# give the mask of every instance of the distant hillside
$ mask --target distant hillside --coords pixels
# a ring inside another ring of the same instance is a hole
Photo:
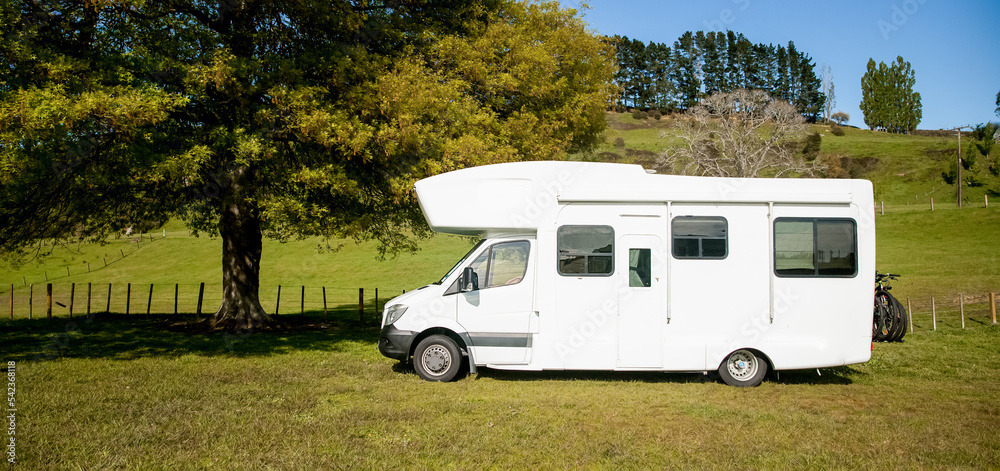
[[[844,136],[837,136],[832,133],[830,125],[812,125],[812,130],[821,136],[821,147],[817,159],[829,166],[829,177],[867,178],[875,183],[876,199],[888,205],[902,205],[929,204],[930,198],[934,198],[935,204],[956,204],[956,187],[945,183],[941,173],[954,168],[958,143],[955,133],[937,132],[919,132],[912,135],[889,134],[843,126]],[[574,159],[640,164],[646,168],[662,171],[656,160],[666,150],[681,144],[675,136],[673,128],[680,115],[667,115],[660,118],[635,119],[631,113],[611,113],[607,114],[608,128],[604,145],[590,153],[570,156]],[[988,186],[963,188],[963,200],[970,204],[982,204],[988,191]],[[963,148],[969,144],[963,136]]]

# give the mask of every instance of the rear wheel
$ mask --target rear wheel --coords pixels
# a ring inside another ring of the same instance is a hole
[[[895,297],[890,294],[889,296],[893,310],[892,312],[895,320],[894,330],[889,341],[901,341],[907,332],[908,324],[908,315],[904,307]]]
[[[749,350],[741,349],[730,354],[719,368],[719,372],[720,376],[727,385],[738,387],[754,387],[760,384],[766,375],[768,367],[767,362],[761,357]]]
[[[461,354],[455,342],[450,338],[444,335],[431,335],[420,342],[415,349],[413,357],[414,369],[421,378],[428,381],[448,382],[454,379],[461,368]]]
[[[874,301],[873,318],[873,341],[886,341],[890,336],[893,326],[893,322],[892,304],[888,294],[884,291],[878,291],[875,296]]]

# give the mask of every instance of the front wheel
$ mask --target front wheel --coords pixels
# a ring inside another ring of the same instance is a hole
[[[730,354],[719,368],[719,372],[720,376],[725,383],[731,386],[740,387],[754,387],[759,385],[763,380],[766,375],[768,366],[767,362],[762,358],[750,350],[742,349]]]
[[[420,342],[415,349],[413,357],[414,369],[421,378],[428,381],[445,382],[453,380],[457,375],[461,366],[461,354],[455,342],[449,337],[442,335],[431,335]]]

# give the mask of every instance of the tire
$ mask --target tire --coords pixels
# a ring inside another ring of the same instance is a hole
[[[719,371],[719,375],[726,384],[736,387],[754,387],[759,385],[767,374],[768,366],[767,362],[751,350],[741,349],[731,353],[720,366]]]
[[[897,321],[891,341],[900,342],[907,332],[909,320],[908,315],[904,307],[895,297],[890,294],[889,296],[893,306],[895,317]]]
[[[450,382],[457,376],[462,364],[461,352],[455,342],[450,338],[444,335],[431,335],[418,343],[413,355],[413,361],[414,369],[421,378],[428,381],[443,382]]]
[[[899,328],[895,330],[897,333],[893,340],[895,342],[902,342],[904,337],[906,336],[906,331],[910,323],[910,315],[906,313],[906,308],[904,308],[902,303],[894,296],[890,296],[893,305],[896,307],[896,313],[899,318]]]
[[[873,318],[873,341],[886,341],[892,332],[893,324],[892,303],[888,293],[884,291],[878,291],[875,295],[874,301]]]

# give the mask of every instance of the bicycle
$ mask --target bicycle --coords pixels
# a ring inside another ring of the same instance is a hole
[[[902,341],[907,331],[908,316],[902,304],[888,291],[892,289],[890,281],[896,279],[901,275],[888,273],[883,274],[876,272],[876,281],[873,314],[873,326],[872,337],[873,341]]]

